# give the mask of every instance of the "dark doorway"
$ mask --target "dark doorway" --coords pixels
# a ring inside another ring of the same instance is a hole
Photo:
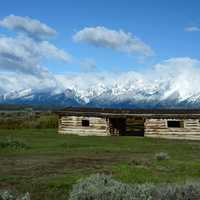
[[[141,117],[129,117],[131,118],[127,118],[126,131],[126,135],[131,136],[139,136],[143,137],[144,135],[144,122],[145,122],[143,118]]]
[[[110,134],[113,135],[119,136],[120,135],[125,135],[126,133],[126,118],[109,118],[109,126]]]

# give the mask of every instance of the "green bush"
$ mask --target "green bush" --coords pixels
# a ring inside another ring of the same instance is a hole
[[[0,200],[30,200],[30,196],[29,193],[28,193],[21,195],[18,196],[10,191],[6,190],[2,190],[4,191],[0,191]]]
[[[22,141],[17,139],[7,138],[7,139],[0,141],[0,149],[8,148],[15,149],[29,149],[30,147],[30,146],[26,144],[26,143]]]
[[[88,178],[81,180],[75,185],[73,187],[72,191],[71,191],[69,200],[200,200],[200,183],[188,183],[184,185],[170,185],[156,186],[151,184],[135,185],[130,185],[122,183],[118,181],[114,180],[109,176],[97,174],[98,175],[93,175]]]

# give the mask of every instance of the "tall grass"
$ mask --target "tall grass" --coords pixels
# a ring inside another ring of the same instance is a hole
[[[0,129],[15,129],[32,128],[36,128],[40,129],[45,128],[57,128],[58,124],[58,116],[54,114],[43,114],[38,117],[39,116],[21,116],[19,117],[15,115],[16,116],[4,117],[0,116]]]

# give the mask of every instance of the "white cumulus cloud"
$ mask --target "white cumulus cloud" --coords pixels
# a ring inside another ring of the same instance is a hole
[[[21,72],[27,74],[31,74],[36,76],[40,76],[47,73],[47,69],[41,66],[42,61],[45,59],[54,58],[61,61],[68,62],[70,59],[70,55],[64,51],[60,49],[59,49],[52,44],[46,41],[37,42],[34,40],[28,37],[13,37],[15,38],[10,37],[2,36],[4,37],[0,37],[0,70],[15,72]]]
[[[20,73],[37,77],[42,77],[46,76],[50,73],[47,68],[43,66],[47,59],[53,59],[67,63],[67,62],[71,61],[71,55],[65,51],[57,47],[53,44],[48,41],[48,38],[56,34],[56,31],[47,25],[37,20],[28,17],[24,17],[12,15],[6,17],[2,20],[0,20],[0,27],[3,27],[13,31],[13,32],[20,33],[13,36],[0,35],[0,71],[16,73],[17,75]],[[20,34],[23,32],[24,34]]]
[[[98,47],[108,48],[127,53],[134,54],[138,54],[146,56],[150,56],[154,54],[154,52],[151,47],[138,38],[134,36],[130,33],[127,33],[122,30],[117,31],[115,30],[109,29],[105,27],[101,26],[96,26],[98,27],[87,27],[81,30],[74,35],[73,38],[75,42],[84,42],[95,46]]]
[[[55,35],[56,33],[56,31],[54,29],[43,23],[38,20],[33,19],[29,17],[24,17],[12,15],[6,17],[0,21],[0,26],[14,31],[24,32],[25,33],[29,36],[38,39],[44,39]]]
[[[68,53],[63,50],[58,48],[54,45],[48,42],[49,41],[44,41],[40,43],[39,43],[38,47],[40,52],[48,57],[54,57],[54,58],[64,62],[70,62],[72,58],[72,56]]]

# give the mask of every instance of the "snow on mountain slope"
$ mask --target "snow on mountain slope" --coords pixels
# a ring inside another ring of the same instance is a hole
[[[183,102],[188,105],[191,104],[192,106],[196,105],[196,106],[200,105],[200,93],[194,94],[189,97],[184,97],[175,85],[174,79],[164,84],[162,81],[151,81],[147,80],[142,76],[134,73],[130,75],[123,75],[126,77],[121,77],[113,79],[110,83],[106,85],[105,80],[95,81],[97,80],[90,80],[84,85],[79,86],[77,79],[73,82],[71,79],[69,82],[67,78],[61,85],[63,89],[51,88],[44,89],[40,90],[31,89],[31,88],[26,89],[17,91],[13,91],[5,93],[0,101],[3,103],[33,104],[45,104],[58,105],[69,106],[80,105],[103,106],[107,106],[122,107],[126,106],[135,107],[163,107],[167,106],[178,107],[180,103],[183,107]],[[71,84],[68,83],[71,81]]]
[[[179,63],[176,67],[174,64],[175,60],[171,59],[155,66],[155,68],[144,73],[140,73],[132,71],[121,73],[110,73],[106,72],[102,73],[87,73],[49,76],[44,79],[39,79],[28,77],[22,81],[20,77],[14,77],[10,82],[4,79],[0,75],[0,83],[4,81],[6,88],[2,83],[0,86],[0,103],[37,104],[44,104],[68,106],[82,105],[87,106],[94,106],[127,107],[198,107],[200,106],[200,72],[199,68],[195,68],[191,63],[197,62],[187,58],[183,58],[179,59],[176,59],[176,64]],[[182,61],[189,64],[182,67]]]

